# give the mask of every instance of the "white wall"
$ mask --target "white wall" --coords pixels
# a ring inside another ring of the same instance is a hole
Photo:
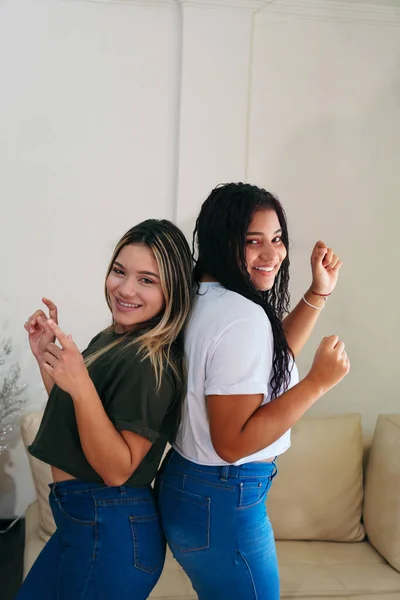
[[[24,321],[39,305],[42,295],[52,298],[59,305],[61,326],[72,334],[82,348],[91,336],[108,322],[108,311],[102,295],[104,273],[115,242],[131,226],[149,216],[172,218],[174,185],[176,177],[176,120],[177,116],[179,15],[175,6],[150,6],[51,0],[7,0],[0,5],[0,170],[2,282],[0,313],[6,320],[22,370],[21,380],[28,382],[29,406],[34,409],[43,405],[45,395],[27,346],[23,328]],[[0,483],[0,515],[9,512],[13,503],[15,513],[20,513],[33,495],[27,464],[21,448],[11,452],[11,464],[2,468],[11,472],[12,477],[2,477]]]
[[[338,251],[344,262],[337,290],[327,304],[308,346],[299,357],[299,368],[305,375],[321,336],[337,333],[346,342],[353,369],[348,377],[315,405],[313,411],[318,413],[354,411],[363,413],[365,429],[372,432],[378,413],[398,412],[400,407],[397,376],[398,348],[400,329],[397,298],[400,293],[398,271],[400,206],[399,202],[400,182],[400,28],[374,24],[295,18],[290,15],[273,15],[266,10],[257,17],[255,30],[248,179],[277,192],[287,210],[292,242],[292,299],[297,300],[310,284],[309,256],[314,242],[321,238]]]
[[[3,261],[0,332],[11,335],[29,395],[29,409],[43,406],[45,395],[29,353],[22,324],[46,294],[59,304],[61,326],[72,334],[81,347],[109,319],[102,295],[104,270],[115,242],[127,228],[149,216],[172,218],[190,235],[200,203],[212,187],[222,181],[247,179],[278,193],[287,209],[293,242],[292,265],[293,297],[297,298],[308,284],[308,255],[316,238],[321,237],[338,248],[345,261],[340,286],[324,312],[310,345],[298,362],[304,374],[319,337],[334,330],[346,339],[353,366],[351,376],[313,410],[326,412],[352,410],[363,412],[366,428],[371,432],[377,413],[397,410],[394,337],[400,321],[395,313],[398,285],[393,276],[398,245],[395,233],[399,184],[399,88],[400,12],[388,2],[359,4],[329,1],[198,0],[164,1],[3,0],[0,6],[0,199],[0,248]],[[0,460],[0,516],[20,514],[34,496],[25,454],[20,444]]]

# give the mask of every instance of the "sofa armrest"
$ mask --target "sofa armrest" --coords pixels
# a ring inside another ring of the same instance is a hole
[[[46,543],[55,530],[55,525],[52,513],[48,502],[49,490],[48,484],[52,481],[52,475],[50,466],[38,460],[27,452],[29,462],[35,487],[38,502],[39,512],[39,537]],[[39,428],[43,413],[41,412],[33,412],[22,415],[20,423],[21,436],[26,449],[33,441]]]
[[[379,415],[370,452],[366,472],[364,502],[364,522],[367,534],[370,542],[392,567],[400,572],[400,415]]]

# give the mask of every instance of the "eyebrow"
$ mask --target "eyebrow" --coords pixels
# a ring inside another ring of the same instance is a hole
[[[247,232],[246,236],[247,235],[264,235],[264,233],[262,232]],[[274,235],[280,233],[282,233],[282,228],[278,229],[274,232]]]
[[[156,273],[149,271],[138,271],[138,273],[144,275],[148,275],[153,276],[159,279],[160,279],[159,275],[156,274]]]
[[[148,275],[153,276],[159,279],[160,279],[159,275],[156,274],[156,273],[149,271],[144,271],[142,270],[137,272],[142,275]],[[114,261],[114,265],[116,265],[120,267],[125,270],[127,269],[119,262],[118,261]]]
[[[118,266],[125,270],[125,269],[124,265],[123,265],[117,261],[115,260],[113,264]]]

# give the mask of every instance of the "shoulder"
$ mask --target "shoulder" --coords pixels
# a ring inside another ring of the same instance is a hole
[[[98,333],[92,338],[84,351],[84,354],[97,352],[99,350],[107,346],[112,343],[113,339],[113,334],[110,328],[106,328]]]
[[[245,323],[251,328],[260,328],[265,329],[270,327],[269,319],[264,310],[261,306],[246,298],[238,293],[224,288],[220,287],[211,287],[205,290],[201,290],[196,299],[193,311],[193,322],[200,326],[208,324],[213,330],[223,331],[226,327],[230,327],[237,322]]]
[[[147,356],[145,352],[141,351],[139,345],[135,343],[126,343],[115,356],[115,369],[120,372],[122,376],[131,378],[142,385],[148,388],[158,389],[157,383],[157,379],[153,361]],[[171,365],[164,361],[161,378],[161,383],[159,393],[165,394],[175,390],[176,386],[174,373]]]
[[[87,349],[91,348],[92,346],[101,340],[104,334],[104,331],[101,331],[95,335],[90,341],[87,346]]]
[[[208,300],[204,300],[200,295],[195,304],[186,332],[186,353],[189,359],[199,355],[199,352],[210,359],[217,356],[222,360],[223,356],[232,358],[232,354],[241,355],[253,355],[254,352],[262,354],[269,353],[273,337],[270,321],[262,306],[257,304],[235,292],[220,287],[218,291],[213,288]]]
[[[132,375],[151,376],[152,370],[151,360],[141,352],[138,344],[132,340],[125,340],[114,346],[108,353],[108,357],[115,370],[121,371]]]
[[[226,290],[227,297],[225,303],[225,309],[227,309],[231,315],[239,317],[245,316],[247,320],[268,321],[268,318],[265,312],[261,306],[239,294],[230,290]]]

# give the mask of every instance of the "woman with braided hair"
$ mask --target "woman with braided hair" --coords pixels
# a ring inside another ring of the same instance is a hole
[[[202,206],[196,225],[193,242],[196,264],[194,272],[197,291],[185,338],[185,352],[188,363],[188,383],[181,424],[173,447],[164,462],[158,477],[159,506],[166,537],[175,557],[187,573],[200,600],[278,600],[280,596],[279,577],[273,532],[266,511],[265,499],[277,470],[275,459],[290,447],[290,429],[313,404],[348,373],[350,366],[343,344],[336,335],[324,338],[316,353],[311,369],[300,383],[294,359],[306,342],[328,297],[336,286],[341,262],[336,254],[322,242],[317,242],[311,254],[312,284],[289,315],[289,238],[285,213],[278,199],[265,190],[249,184],[231,183],[215,188]]]

